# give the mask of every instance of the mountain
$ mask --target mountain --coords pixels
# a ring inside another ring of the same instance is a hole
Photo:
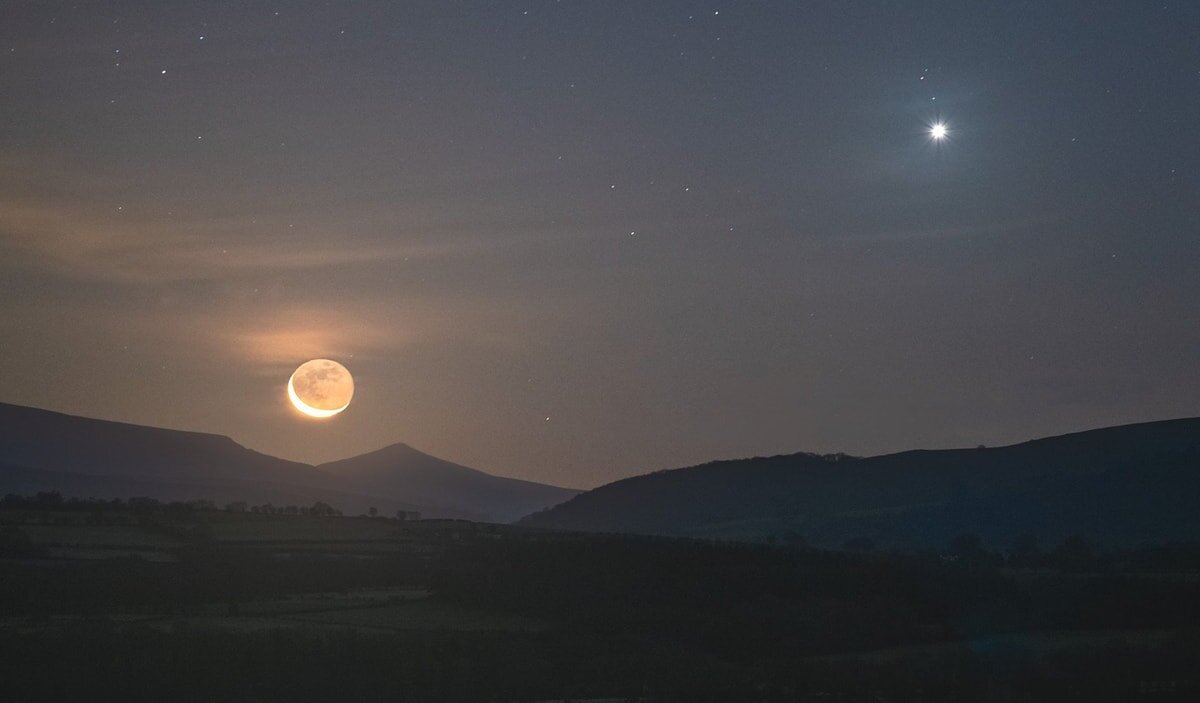
[[[226,436],[151,427],[79,417],[34,408],[0,403],[0,494],[56,490],[66,496],[106,498],[148,496],[166,500],[210,499],[220,504],[234,501],[305,505],[321,500],[353,515],[375,507],[387,515],[399,510],[422,512],[423,516],[506,521],[574,495],[575,491],[498,477],[437,459],[400,445],[321,467],[284,460],[247,449]]]
[[[254,452],[221,435],[173,430],[79,417],[33,408],[0,403],[0,461],[26,467],[79,472],[94,475],[115,475],[167,480],[203,478],[207,479],[302,480],[319,481],[324,478],[313,467]]]
[[[1122,546],[1200,539],[1200,417],[1107,428],[992,448],[912,451],[868,458],[805,454],[723,461],[634,477],[602,486],[521,521],[526,525],[588,531],[621,532],[747,540],[802,539],[816,546],[839,548],[849,541],[897,549],[941,548],[958,535],[975,534],[994,547],[1007,547],[1021,535],[1032,535],[1048,546],[1076,533],[1102,545]]]
[[[533,511],[549,507],[575,496],[579,491],[514,479],[495,476],[422,453],[405,444],[395,444],[379,450],[347,459],[319,465],[317,469],[337,477],[339,484],[360,492],[387,495],[403,495],[409,500],[429,505],[470,505],[473,509],[506,522],[515,520]]]
[[[484,519],[480,514],[452,510],[440,512],[427,506],[386,498],[344,492],[321,487],[285,482],[229,478],[206,478],[200,475],[187,477],[157,477],[120,474],[96,474],[31,468],[0,464],[0,494],[32,495],[44,491],[55,491],[66,497],[100,498],[107,499],[143,496],[168,501],[210,500],[220,506],[240,500],[252,505],[271,504],[282,507],[288,505],[310,505],[318,501],[325,502],[351,515],[364,513],[372,506],[389,514],[397,510],[418,511],[433,517]]]

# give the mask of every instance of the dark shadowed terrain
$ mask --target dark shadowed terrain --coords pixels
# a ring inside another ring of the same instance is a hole
[[[660,538],[591,535],[456,521],[267,515],[160,504],[72,501],[48,495],[0,501],[0,671],[7,700],[536,701],[808,701],[1194,700],[1200,689],[1200,549],[1194,546],[1092,554],[1023,555],[897,556],[835,553],[805,549]]]
[[[405,444],[395,444],[379,450],[342,460],[319,465],[315,469],[333,477],[343,489],[366,495],[383,495],[397,497],[416,504],[435,506],[459,506],[498,521],[513,521],[535,510],[554,505],[574,495],[577,491],[515,479],[495,476],[422,453]]]
[[[12,406],[0,406],[0,602],[0,677],[9,700],[102,700],[640,701],[1192,701],[1200,690],[1200,533],[1197,529],[1197,419],[1104,429],[992,449],[921,451],[871,458],[798,455],[716,463],[630,479],[589,491],[515,525],[464,519],[428,519],[429,514],[514,516],[516,511],[572,497],[573,491],[492,476],[425,455],[403,444],[318,468],[261,455],[222,437],[89,420]]]
[[[401,444],[350,459],[315,467],[254,452],[223,436],[165,429],[78,417],[32,408],[0,403],[0,494],[55,490],[66,495],[104,498],[145,496],[168,500],[207,499],[222,505],[232,501],[281,505],[306,505],[320,500],[356,514],[373,507],[387,515],[399,510],[421,513],[426,516],[508,521],[572,497],[577,491],[496,476],[431,457]]]
[[[996,448],[914,451],[868,458],[803,454],[718,462],[629,478],[591,490],[549,510],[526,518],[523,524],[561,529],[704,537],[760,541],[804,539],[809,544],[832,548],[868,543],[884,549],[925,549],[942,547],[958,535],[973,534],[998,547],[1006,547],[1019,537],[1031,536],[1045,543],[1056,543],[1076,533],[1108,546],[1124,547],[1200,538],[1200,419],[1183,419],[1101,429]]]

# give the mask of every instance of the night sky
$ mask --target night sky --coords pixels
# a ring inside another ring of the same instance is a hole
[[[577,487],[711,459],[801,451],[856,453],[1000,443],[1106,425],[1200,414],[1200,2],[376,2],[6,2],[0,8],[0,401],[129,422],[221,433],[259,451],[315,463],[399,442],[494,473]],[[298,418],[284,388],[293,368],[315,356],[339,360],[353,372],[358,389],[349,410],[326,423]],[[929,137],[937,122],[949,129],[945,141]]]

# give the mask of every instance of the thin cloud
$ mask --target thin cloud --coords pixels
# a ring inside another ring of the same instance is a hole
[[[463,250],[461,245],[439,245],[371,239],[349,246],[323,233],[326,227],[314,226],[299,229],[285,225],[259,223],[256,218],[232,218],[213,221],[127,216],[120,209],[114,214],[84,213],[17,201],[0,201],[0,250],[8,250],[9,256],[24,258],[29,264],[76,276],[134,284],[216,279],[270,271],[299,271],[392,260],[433,258]]]

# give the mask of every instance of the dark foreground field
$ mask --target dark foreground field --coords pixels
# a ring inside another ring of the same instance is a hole
[[[405,522],[375,518],[280,516],[175,508],[17,509],[0,509],[0,674],[4,700],[309,701],[534,701],[595,699],[686,701],[1077,701],[1196,700],[1200,695],[1200,560],[1192,547],[1152,550],[1030,566],[984,554],[907,556],[830,553],[804,549],[561,533],[456,521]]]

